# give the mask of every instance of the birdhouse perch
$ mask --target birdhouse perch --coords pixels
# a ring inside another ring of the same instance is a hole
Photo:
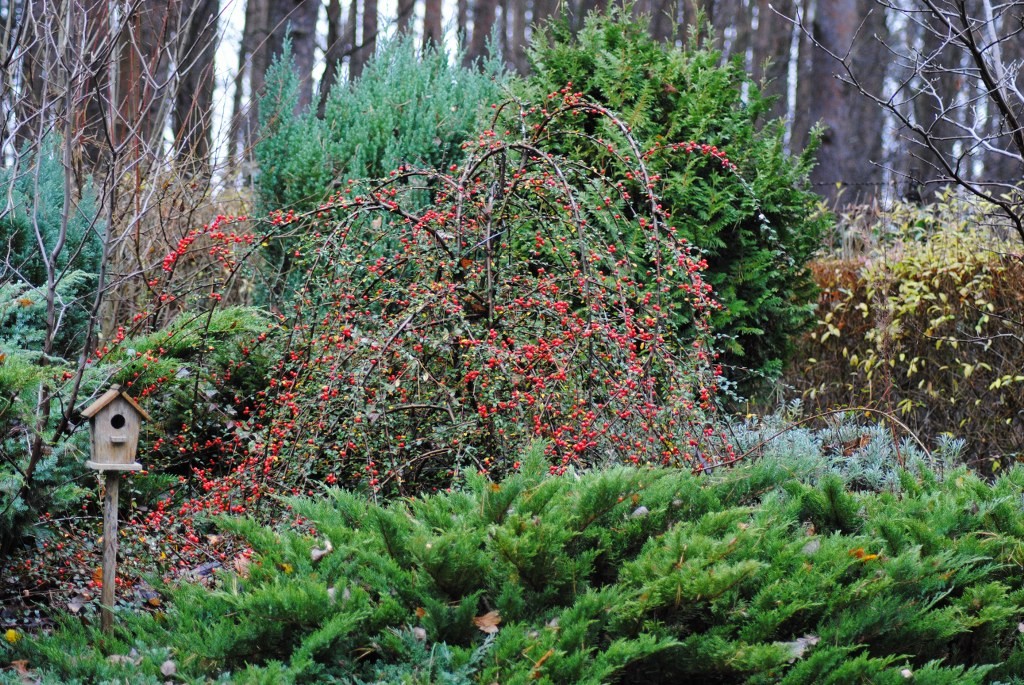
[[[87,463],[87,467],[101,471],[137,471],[142,469],[142,465],[135,461],[141,424],[142,420],[150,420],[149,414],[118,385],[114,385],[94,402],[81,412],[82,416],[89,419],[92,443],[91,458]]]

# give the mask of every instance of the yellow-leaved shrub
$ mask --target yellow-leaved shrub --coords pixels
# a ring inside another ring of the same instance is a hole
[[[925,439],[948,433],[968,440],[968,453],[976,465],[995,469],[1024,454],[1024,257],[1019,246],[992,219],[987,207],[948,194],[929,207],[899,205],[875,217],[872,240],[853,241],[861,247],[858,254],[839,254],[816,261],[811,268],[821,289],[817,326],[804,337],[786,378],[812,408],[867,407],[892,411]]]

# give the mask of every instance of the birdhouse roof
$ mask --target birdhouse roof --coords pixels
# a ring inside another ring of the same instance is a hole
[[[119,397],[129,403],[139,414],[145,420],[152,420],[149,415],[133,398],[128,395],[120,385],[114,385],[80,413],[83,417],[91,419],[114,399]]]

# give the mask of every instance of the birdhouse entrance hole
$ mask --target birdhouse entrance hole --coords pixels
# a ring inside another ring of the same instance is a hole
[[[126,423],[126,420],[123,414],[118,413],[113,415],[111,419],[111,426],[115,429],[120,429],[124,427]]]

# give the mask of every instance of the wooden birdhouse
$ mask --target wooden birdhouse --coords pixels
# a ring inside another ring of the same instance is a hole
[[[143,466],[135,461],[141,424],[142,420],[150,420],[149,414],[118,385],[114,385],[94,402],[81,412],[82,416],[90,420],[92,447],[91,458],[87,463],[88,467],[101,471],[134,471],[141,470]]]

